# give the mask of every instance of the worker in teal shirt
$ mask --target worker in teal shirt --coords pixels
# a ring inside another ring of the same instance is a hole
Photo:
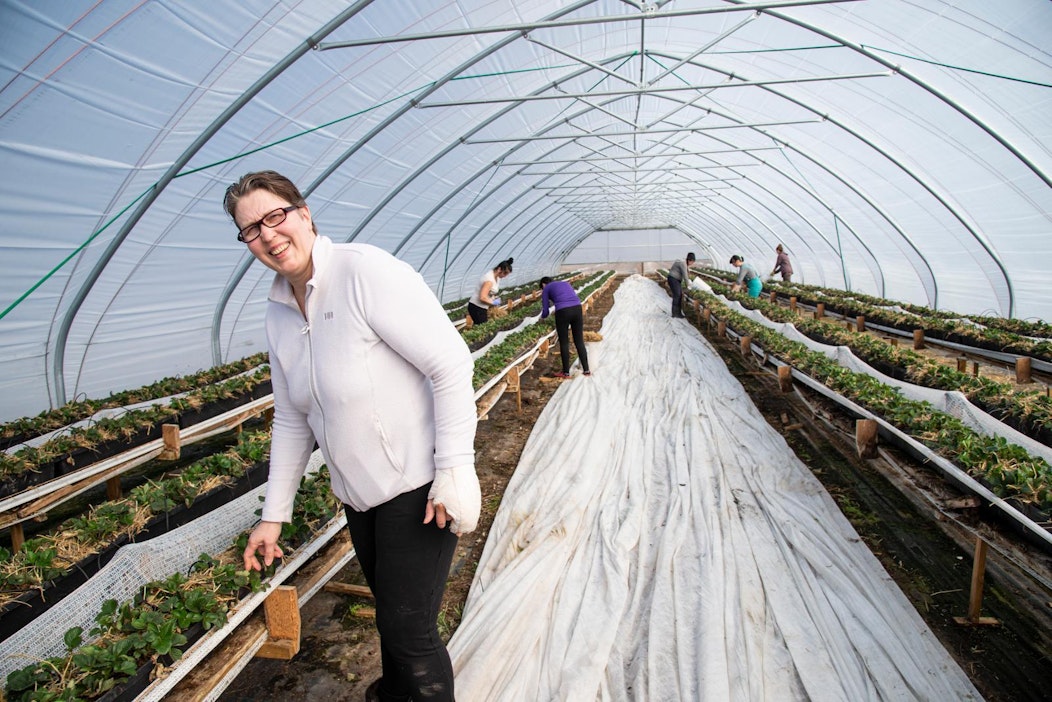
[[[736,283],[731,288],[731,292],[736,292],[742,289],[743,283],[746,287],[749,297],[758,298],[762,290],[762,281],[759,273],[755,267],[749,263],[745,263],[743,258],[739,255],[733,255],[730,260],[730,264],[738,268],[738,275]]]

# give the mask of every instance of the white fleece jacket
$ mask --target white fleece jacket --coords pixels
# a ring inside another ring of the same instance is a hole
[[[306,318],[301,314],[288,282],[278,274],[271,288],[266,323],[275,403],[269,479],[262,517],[263,521],[290,521],[297,489],[316,439],[330,470],[334,495],[360,512],[434,480],[437,470],[473,465],[476,416],[472,385],[473,363],[467,347],[423,278],[410,266],[375,246],[360,244],[336,244],[320,235],[313,246],[314,276],[307,284]]]

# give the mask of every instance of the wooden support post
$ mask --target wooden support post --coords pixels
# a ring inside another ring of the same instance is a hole
[[[706,307],[702,312],[702,321],[708,326],[710,322],[711,314],[711,310]]]
[[[520,373],[517,367],[512,367],[507,374],[507,392],[516,394],[517,413],[522,414],[522,399],[521,390]]]
[[[695,299],[694,298],[693,303],[694,312],[696,318],[700,318],[701,310],[701,304],[699,300]]]
[[[917,329],[913,331],[913,346],[914,350],[921,350],[925,348],[924,333],[924,329]]]
[[[164,424],[162,427],[162,434],[164,442],[164,448],[158,456],[158,460],[177,460],[181,454],[181,450],[180,429],[178,424]]]
[[[979,375],[979,363],[977,362],[973,362],[972,367],[972,375],[976,377],[980,376]]]
[[[777,301],[777,292],[773,290],[770,294],[770,298],[769,298],[771,303],[776,303]]]
[[[740,348],[742,355],[749,355],[751,352],[751,336],[743,335],[740,339]]]
[[[468,329],[472,328],[473,324],[473,321],[470,315],[471,314],[467,314],[465,318],[464,329]]]
[[[1018,357],[1015,362],[1016,378],[1016,383],[1023,384],[1032,382],[1031,371],[1031,357]]]
[[[11,526],[10,533],[13,553],[19,551],[23,546],[25,541],[23,525],[20,522]]]
[[[816,309],[814,315],[814,319],[821,319],[824,317],[825,307],[825,303],[819,301],[816,305]]]
[[[791,392],[793,388],[793,382],[791,368],[789,365],[778,366],[777,372],[780,391],[784,393]]]
[[[726,324],[724,320],[719,320],[717,327],[717,336],[720,338],[724,338],[726,331]]]
[[[113,501],[121,499],[122,495],[122,490],[120,476],[116,475],[107,479],[106,484],[106,496],[108,500]]]
[[[297,591],[294,586],[278,585],[264,601],[265,616],[268,633],[268,639],[256,654],[257,657],[284,660],[290,660],[299,652],[301,625]]]
[[[870,419],[860,419],[856,421],[856,447],[859,457],[864,458],[873,458],[877,456],[877,421]]]
[[[855,327],[850,321],[844,321],[846,330],[850,331],[854,331]]]
[[[892,347],[897,347],[898,345],[898,339],[896,338],[890,338],[889,341],[888,339],[889,343]]]
[[[538,357],[542,358],[546,358],[548,355],[550,347],[550,340],[546,338],[539,347],[538,352]]]
[[[795,312],[797,308],[797,296],[790,296],[789,303],[789,307],[791,311]]]
[[[866,332],[865,319],[865,315],[860,315],[856,317],[856,331],[861,332]]]
[[[967,368],[968,362],[966,357],[959,357],[957,360],[957,371],[961,373],[967,373]]]
[[[274,417],[274,409],[272,405],[264,411],[262,416],[265,422],[268,426],[272,425]]]
[[[953,617],[956,623],[966,626],[989,625],[997,625],[1001,622],[995,618],[980,616],[982,596],[984,587],[987,544],[981,537],[977,537],[974,554],[968,612],[967,617]]]

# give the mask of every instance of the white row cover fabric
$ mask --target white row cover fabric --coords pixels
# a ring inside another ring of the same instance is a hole
[[[654,3],[617,0],[413,0],[211,0],[207,3],[127,0],[0,1],[0,422],[240,358],[263,349],[262,321],[271,273],[252,259],[220,205],[225,187],[247,171],[273,167],[303,188],[320,230],[335,240],[374,243],[414,265],[444,302],[466,296],[483,271],[511,255],[516,261],[511,285],[553,273],[572,250],[596,232],[677,230],[720,267],[736,252],[761,266],[773,264],[775,244],[785,244],[799,280],[971,313],[1052,319],[1052,292],[1045,269],[1052,258],[1052,55],[1052,4],[1041,0],[658,0]]]
[[[690,324],[670,318],[668,297],[654,282],[635,276],[622,283],[602,329],[603,342],[588,345],[593,377],[579,376],[559,388],[535,426],[505,495],[483,552],[461,624],[450,643],[459,697],[509,702],[526,699],[565,700],[979,700],[979,694],[874,557],[816,479],[766,421],[716,353]]]

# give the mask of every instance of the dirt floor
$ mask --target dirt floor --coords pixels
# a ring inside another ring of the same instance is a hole
[[[780,430],[801,459],[811,467],[943,643],[970,676],[981,693],[990,701],[1047,700],[1052,684],[1052,560],[997,523],[986,521],[982,510],[961,505],[959,497],[927,469],[887,447],[878,459],[862,460],[854,452],[853,421],[807,392],[779,393],[776,376],[741,355],[737,343],[710,335],[708,336],[772,425]],[[378,643],[369,600],[321,591],[303,609],[301,652],[290,662],[254,659],[220,698],[220,702],[284,702],[293,698],[356,701],[364,699],[365,687],[380,674]],[[569,381],[545,380],[544,375],[559,368],[557,353],[541,359],[522,378],[522,412],[517,410],[514,396],[505,396],[479,425],[476,443],[476,464],[482,486],[483,506],[479,529],[462,540],[449,582],[439,628],[447,638],[455,631],[488,531],[532,426],[560,382],[592,382],[580,375]],[[962,626],[953,619],[967,616],[975,534],[980,532],[990,545],[981,615],[999,620],[998,626]],[[613,302],[613,287],[585,317],[586,330],[598,331]],[[333,580],[348,583],[363,583],[354,561]],[[1038,583],[1026,573],[1039,573]]]

